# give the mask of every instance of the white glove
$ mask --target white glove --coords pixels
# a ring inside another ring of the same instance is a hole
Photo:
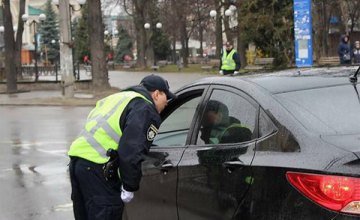
[[[219,72],[220,75],[224,75],[223,71],[221,69]]]
[[[134,195],[134,193],[132,192],[126,191],[123,187],[122,185],[121,188],[121,198],[124,203],[128,203],[133,199]]]
[[[240,73],[237,71],[236,70],[233,74],[235,77],[235,75],[239,75]]]

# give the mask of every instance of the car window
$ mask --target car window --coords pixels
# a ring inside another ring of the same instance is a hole
[[[271,119],[267,113],[260,107],[259,124],[259,138],[265,138],[258,142],[256,149],[258,151],[263,151],[294,152],[298,152],[300,149],[300,147],[294,136],[292,134],[288,129],[286,129],[274,119],[274,123]],[[277,135],[271,135],[276,133],[278,131]]]
[[[266,114],[262,108],[260,109],[259,124],[259,137],[264,137],[269,135],[273,133],[277,130],[276,126],[274,124],[267,114]]]
[[[187,137],[190,126],[201,98],[201,96],[196,96],[198,97],[194,97],[182,104],[165,119],[160,126],[158,135],[154,138],[153,145],[160,146],[185,146]]]
[[[248,141],[254,138],[254,134],[256,118],[256,107],[247,100],[241,96],[232,92],[217,89],[212,92],[209,100],[206,104],[204,112],[201,118],[201,125],[197,140],[197,145],[236,143]]]

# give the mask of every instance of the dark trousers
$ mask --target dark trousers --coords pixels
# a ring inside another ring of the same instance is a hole
[[[121,193],[121,184],[120,180],[115,180],[107,181],[104,176],[102,166],[80,158],[72,158],[69,167],[71,184],[72,190],[71,197],[73,204],[74,215],[76,220],[102,220],[106,219],[113,220],[121,220],[124,207],[124,204],[120,197]]]

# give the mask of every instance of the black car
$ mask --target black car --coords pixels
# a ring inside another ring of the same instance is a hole
[[[360,219],[360,102],[357,83],[351,83],[347,74],[343,76],[326,73],[326,70],[320,70],[315,74],[309,72],[290,74],[280,74],[238,77],[214,77],[202,79],[177,91],[178,98],[170,103],[162,114],[164,120],[148,156],[143,163],[143,176],[140,189],[132,202],[126,205],[125,219],[184,220],[195,219],[257,219],[317,219]]]

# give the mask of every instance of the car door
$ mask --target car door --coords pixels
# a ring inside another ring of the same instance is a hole
[[[199,104],[202,100],[205,86],[195,87],[186,89],[177,94],[179,97],[168,105],[162,114],[163,122],[159,128],[159,132],[155,138],[149,153],[146,157],[142,164],[142,170],[143,176],[140,185],[140,190],[136,192],[133,201],[126,205],[125,219],[153,219],[162,220],[177,219],[176,195],[177,179],[177,166],[186,147],[187,147],[192,130],[189,128],[193,127],[194,120]]]
[[[179,219],[183,220],[190,219],[217,219],[232,219],[233,215],[241,208],[241,203],[245,195],[252,183],[252,175],[250,167],[254,156],[254,151],[257,134],[257,125],[258,105],[250,98],[236,89],[228,88],[220,86],[214,86],[209,91],[205,102],[196,123],[196,132],[193,133],[191,140],[192,145],[187,148],[178,166],[179,173],[178,200]],[[223,112],[221,118],[229,123],[225,131],[229,128],[238,128],[233,134],[233,138],[223,132],[218,136],[218,140],[214,140],[216,135],[211,132],[209,140],[204,140],[205,126],[207,118],[208,109],[216,109]],[[245,139],[239,139],[244,131],[247,134],[251,132]],[[217,106],[210,106],[217,102]]]

